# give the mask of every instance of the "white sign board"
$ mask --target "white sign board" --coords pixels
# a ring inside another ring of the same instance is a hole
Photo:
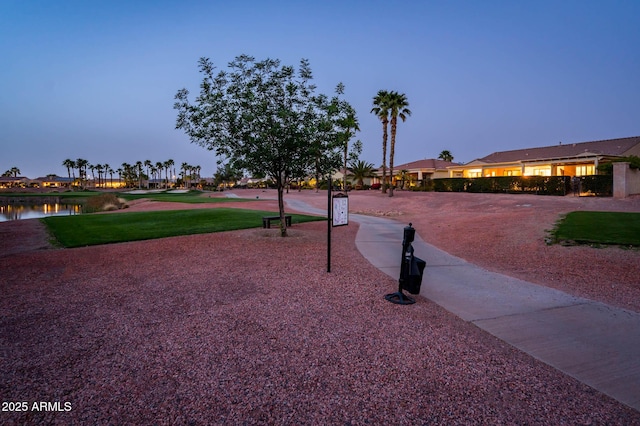
[[[348,225],[348,197],[344,195],[340,194],[333,197],[332,202],[333,207],[332,212],[332,226],[339,226]]]

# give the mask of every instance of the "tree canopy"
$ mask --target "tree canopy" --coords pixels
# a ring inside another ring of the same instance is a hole
[[[445,161],[452,162],[454,158],[450,151],[448,150],[444,150],[439,154],[438,159]]]
[[[340,84],[334,97],[314,93],[316,88],[312,83],[312,73],[308,60],[302,59],[297,72],[294,67],[281,65],[280,60],[268,59],[257,61],[252,56],[240,55],[228,64],[228,70],[216,71],[214,64],[207,58],[200,58],[198,65],[203,77],[199,93],[193,104],[189,100],[189,91],[183,88],[176,93],[174,107],[178,112],[176,128],[185,131],[191,141],[212,151],[235,169],[243,169],[254,175],[266,175],[273,179],[278,190],[280,217],[284,218],[283,188],[294,179],[314,173],[325,174],[340,167],[340,155],[345,142],[341,132],[341,124],[352,108],[339,97],[343,92]],[[285,221],[281,219],[281,234],[286,235]]]

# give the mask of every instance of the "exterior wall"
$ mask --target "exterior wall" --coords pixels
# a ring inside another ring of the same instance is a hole
[[[630,195],[640,194],[640,171],[631,169],[628,162],[619,162],[614,163],[613,174],[613,194],[614,198],[624,198]]]
[[[583,176],[596,174],[596,160],[585,160],[587,161],[544,162],[513,164],[491,165],[486,164],[469,166],[449,170],[448,175],[451,177],[462,177],[466,178],[487,177],[516,176]]]
[[[430,177],[432,179],[436,179],[447,178],[449,177],[449,173],[448,171],[440,170],[436,170]]]

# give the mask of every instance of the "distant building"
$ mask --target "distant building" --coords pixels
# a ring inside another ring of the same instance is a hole
[[[410,187],[418,185],[423,181],[427,179],[432,179],[445,178],[449,177],[449,167],[459,165],[455,163],[438,159],[425,159],[397,165],[394,165],[393,175],[393,181],[396,187]],[[376,170],[376,177],[372,178],[372,183],[382,183],[382,176],[383,170],[380,168]],[[387,166],[387,174],[386,181],[390,182],[389,169]]]
[[[16,177],[8,176],[10,177],[4,176],[0,176],[0,188],[28,187],[30,182],[30,178],[20,176]]]
[[[73,185],[74,181],[73,178],[64,177],[60,177],[56,175],[49,175],[45,177],[39,177],[35,179],[31,180],[32,186],[37,186],[41,188],[60,188],[64,187],[69,188]]]
[[[640,156],[640,136],[588,142],[564,144],[542,147],[496,152],[463,165],[452,165],[448,167],[449,177],[463,177],[467,178],[501,176],[583,176],[597,174],[597,167],[602,162],[633,155]]]

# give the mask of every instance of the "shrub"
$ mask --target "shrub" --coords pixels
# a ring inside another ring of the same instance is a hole
[[[613,173],[613,163],[618,162],[630,162],[629,167],[634,170],[640,169],[640,157],[633,155],[629,156],[620,158],[609,162],[601,163],[598,165],[597,169],[600,173],[612,175]]]
[[[581,192],[588,193],[597,196],[612,196],[613,192],[613,175],[591,175],[589,176],[584,176],[580,177],[580,184]]]
[[[124,203],[114,194],[109,193],[105,193],[97,196],[91,197],[88,199],[84,207],[84,213],[91,213],[103,211],[107,211],[121,209]]]
[[[504,177],[457,178],[452,178],[434,179],[429,184],[436,192],[461,192],[484,193],[533,193],[541,195],[564,195],[570,191],[570,178],[565,176],[506,176]]]

